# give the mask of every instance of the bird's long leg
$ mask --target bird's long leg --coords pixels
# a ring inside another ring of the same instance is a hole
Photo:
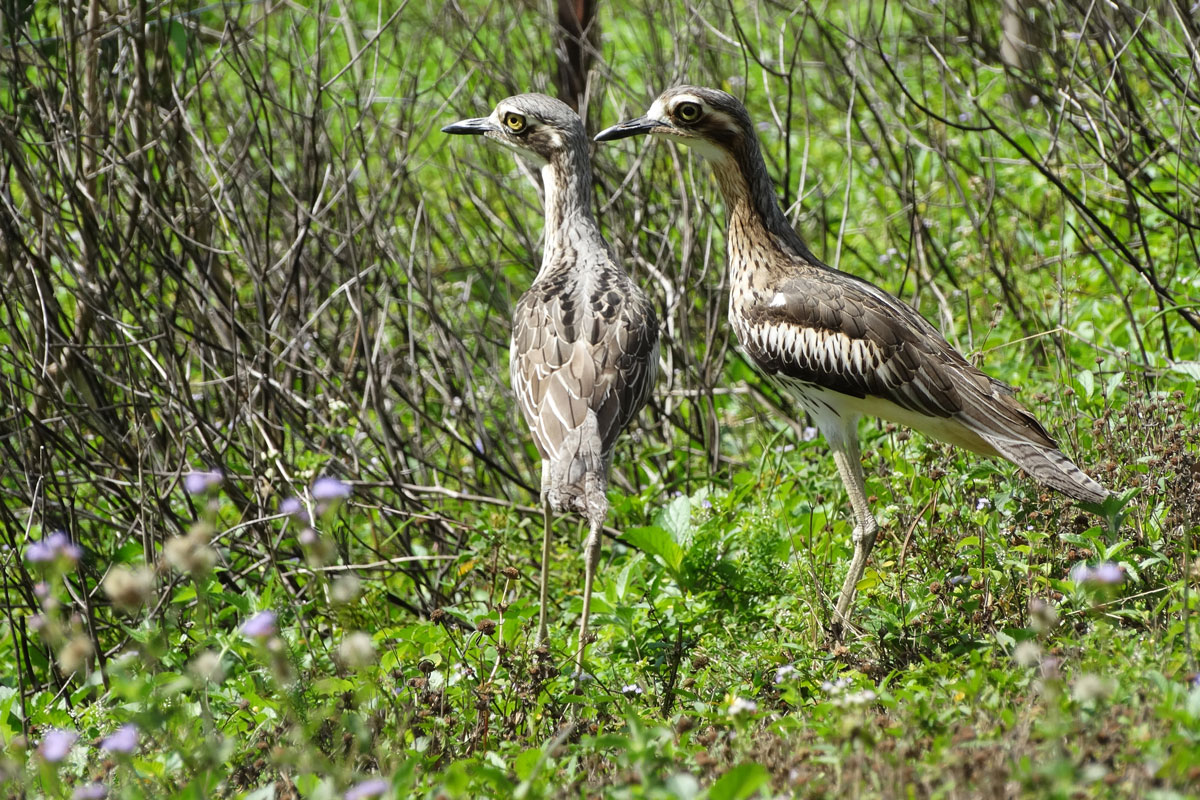
[[[537,642],[539,646],[547,643],[548,638],[547,619],[548,591],[548,579],[552,530],[552,511],[548,500],[543,500],[544,522],[544,534],[541,558],[541,570],[539,596],[539,621]]]
[[[839,638],[849,622],[849,618],[859,581],[863,575],[868,557],[875,543],[878,526],[868,504],[856,429],[847,436],[841,437],[842,441],[831,440],[830,445],[841,477],[849,495],[855,518],[855,526],[853,532],[854,552],[845,581],[840,592],[835,611],[834,622],[835,630]]]
[[[602,540],[601,533],[603,521],[593,521],[590,525],[590,532],[585,544],[585,582],[583,598],[583,608],[581,618],[577,656],[579,675],[583,674],[589,620],[591,595],[595,574],[599,559]]]

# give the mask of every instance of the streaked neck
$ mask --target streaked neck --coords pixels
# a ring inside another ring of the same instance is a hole
[[[555,155],[541,170],[545,193],[545,228],[547,247],[553,242],[567,235],[573,227],[581,225],[595,226],[591,205],[591,170],[586,151],[574,148]]]
[[[792,227],[779,204],[774,184],[767,171],[756,138],[750,136],[733,151],[712,160],[714,172],[723,195],[727,209],[728,231],[755,234],[768,234],[776,245],[811,263],[820,263]],[[730,234],[728,244],[731,256],[735,238]]]

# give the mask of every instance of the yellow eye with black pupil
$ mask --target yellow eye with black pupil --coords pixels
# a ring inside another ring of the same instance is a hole
[[[675,115],[680,121],[687,122],[695,122],[701,117],[701,107],[694,103],[686,102],[680,104],[675,110]]]
[[[504,119],[505,124],[510,131],[514,133],[521,133],[526,127],[526,121],[524,117],[515,113],[507,113]]]

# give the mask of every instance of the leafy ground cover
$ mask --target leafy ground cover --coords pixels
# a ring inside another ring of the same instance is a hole
[[[726,327],[720,203],[703,164],[667,146],[597,150],[597,208],[607,233],[664,318],[664,374],[651,408],[619,447],[587,674],[573,672],[571,646],[580,608],[582,530],[562,519],[552,557],[551,646],[534,645],[540,529],[536,457],[506,395],[507,314],[539,258],[537,191],[507,153],[448,144],[436,129],[520,90],[551,91],[552,16],[532,8],[430,3],[298,7],[16,3],[0,23],[3,299],[0,303],[4,614],[0,620],[0,778],[9,797],[585,797],[1184,797],[1200,795],[1200,686],[1196,656],[1200,457],[1195,219],[1197,149],[1188,70],[1197,36],[1186,17],[1057,3],[1026,9],[1039,57],[1020,66],[1002,58],[1002,12],[965,3],[603,7],[594,82],[583,108],[590,130],[643,111],[658,90],[687,78],[745,95],[796,226],[828,260],[913,301],[966,353],[1009,383],[1089,472],[1119,493],[1104,508],[1078,509],[1015,472],[884,424],[863,423],[865,469],[882,530],[844,643],[828,638],[832,599],[850,552],[847,500],[825,446],[732,348]]]

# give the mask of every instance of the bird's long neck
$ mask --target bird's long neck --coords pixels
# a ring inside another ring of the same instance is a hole
[[[569,268],[580,262],[575,256],[581,249],[597,244],[594,240],[601,240],[598,226],[593,215],[591,204],[591,170],[586,145],[563,149],[541,168],[545,194],[545,241],[542,265],[538,275],[539,280],[557,268]]]
[[[793,228],[780,207],[773,182],[769,175],[755,136],[750,135],[729,150],[722,149],[719,154],[711,158],[715,175],[725,200],[727,212],[727,249],[734,282],[755,282],[751,272],[757,272],[760,280],[769,280],[768,266],[752,257],[757,247],[781,248],[811,263],[820,264]]]

